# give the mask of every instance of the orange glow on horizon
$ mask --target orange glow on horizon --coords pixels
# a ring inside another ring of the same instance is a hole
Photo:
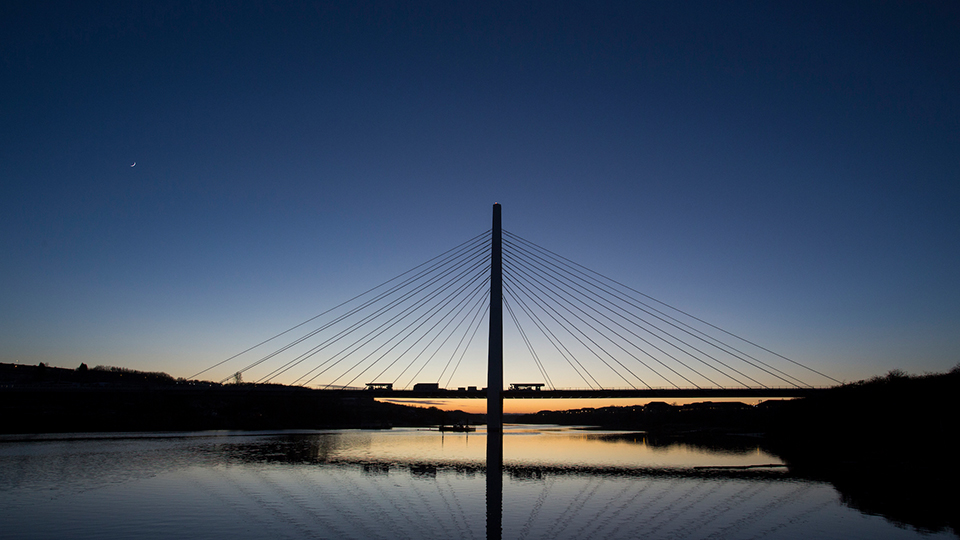
[[[651,402],[664,401],[670,404],[681,405],[710,401],[717,402],[741,402],[752,406],[764,400],[756,398],[717,398],[709,399],[695,398],[666,400],[660,399],[613,398],[603,399],[504,399],[504,414],[529,414],[541,411],[554,411],[617,406],[623,407],[627,406],[644,405]],[[486,414],[486,399],[412,399],[404,400],[382,399],[381,401],[413,406],[428,407],[436,407],[442,410],[460,410],[473,414]]]

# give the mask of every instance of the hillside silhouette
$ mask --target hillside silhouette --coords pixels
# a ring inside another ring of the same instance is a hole
[[[516,418],[520,422],[594,426],[645,432],[650,445],[664,445],[679,442],[726,449],[741,449],[747,444],[779,456],[788,465],[792,474],[830,482],[837,489],[844,503],[865,513],[880,515],[899,525],[930,532],[949,529],[958,535],[960,524],[956,510],[960,505],[956,490],[960,477],[960,463],[956,458],[956,434],[960,419],[960,364],[947,373],[912,376],[896,369],[883,376],[827,389],[802,399],[765,401],[753,407],[742,403],[700,403],[678,406],[655,401],[644,406],[545,411]]]
[[[432,426],[457,422],[482,423],[483,417],[462,412],[378,402],[371,397],[344,396],[303,387],[241,383],[227,384],[176,379],[165,373],[145,372],[106,366],[91,368],[82,365],[76,369],[8,364],[0,364],[0,433],[92,432],[97,431],[183,431],[216,429],[250,430],[354,428],[380,428],[396,426]]]

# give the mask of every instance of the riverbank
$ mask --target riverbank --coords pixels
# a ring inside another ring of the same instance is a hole
[[[768,400],[753,406],[738,402],[703,402],[679,406],[662,402],[652,402],[642,406],[591,408],[560,411],[545,411],[516,417],[514,421],[531,424],[592,425],[607,429],[641,431],[658,438],[713,439],[724,437],[761,437],[786,455],[822,464],[838,462],[837,446],[849,450],[838,458],[841,463],[868,460],[868,466],[891,462],[903,465],[909,461],[955,466],[954,444],[960,413],[960,405],[955,396],[960,394],[960,366],[947,373],[910,376],[895,370],[884,376],[819,391],[811,396],[792,400]],[[822,449],[826,440],[830,450]]]
[[[418,407],[379,402],[370,397],[343,397],[304,387],[256,384],[222,384],[174,379],[163,373],[147,373],[118,369],[69,369],[8,364],[0,364],[0,434],[74,432],[244,430],[383,428],[397,426],[433,426],[460,422],[479,423],[483,417],[456,411],[443,411],[434,407]]]
[[[757,447],[781,458],[797,476],[829,482],[836,487],[844,503],[869,514],[882,515],[894,522],[924,531],[960,530],[960,521],[955,510],[960,503],[955,487],[960,483],[960,463],[956,459],[956,434],[960,419],[960,367],[947,373],[910,376],[895,370],[885,376],[836,387],[805,398],[763,402],[757,406],[734,403],[702,403],[683,406],[655,403],[644,406],[543,412],[518,418],[520,422],[595,425],[604,428],[642,431],[651,444],[666,446],[676,444],[730,449]]]

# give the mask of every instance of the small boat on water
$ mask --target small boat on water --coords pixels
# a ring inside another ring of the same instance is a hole
[[[476,431],[476,427],[461,423],[450,425],[440,425],[438,428],[439,431],[444,432],[472,432]]]

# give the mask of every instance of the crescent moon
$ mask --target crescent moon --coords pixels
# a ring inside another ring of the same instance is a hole
[[[135,167],[136,163],[137,162],[133,162],[133,164],[129,167]]]

